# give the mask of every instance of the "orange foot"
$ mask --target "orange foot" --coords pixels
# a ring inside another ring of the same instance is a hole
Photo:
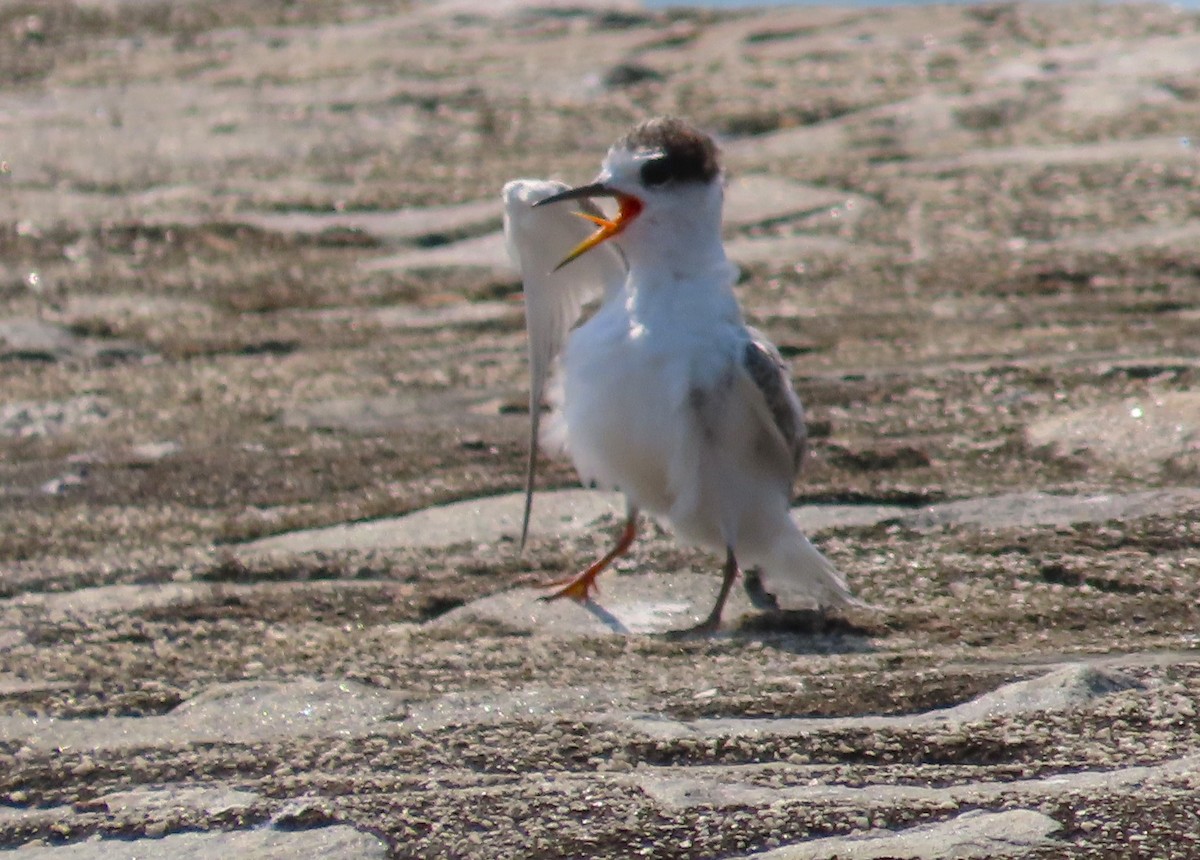
[[[595,577],[601,571],[590,568],[582,574],[567,580],[559,580],[546,584],[546,587],[558,588],[553,592],[538,599],[547,602],[564,598],[570,598],[578,602],[585,603],[590,600],[593,594],[598,593],[599,590],[595,583]]]
[[[630,509],[624,528],[615,546],[603,557],[595,562],[583,572],[574,578],[547,583],[547,587],[558,587],[557,591],[542,597],[541,601],[551,601],[567,597],[580,602],[587,602],[598,589],[595,583],[596,577],[602,572],[617,558],[626,552],[635,539],[637,530],[637,509]]]

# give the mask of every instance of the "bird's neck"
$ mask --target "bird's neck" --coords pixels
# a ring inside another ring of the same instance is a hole
[[[706,212],[702,210],[687,217],[676,216],[658,220],[644,215],[622,239],[620,244],[628,262],[631,282],[645,285],[649,288],[660,286],[667,288],[676,283],[708,284],[717,289],[727,289],[736,277],[736,271],[726,256],[721,238],[719,210]]]
[[[655,328],[664,323],[674,325],[686,321],[695,324],[702,320],[715,323],[740,320],[740,311],[732,290],[737,277],[737,269],[726,257],[718,235],[714,235],[711,241],[689,247],[678,245],[642,255],[626,253],[630,266],[624,292],[624,307],[632,321],[638,325]]]

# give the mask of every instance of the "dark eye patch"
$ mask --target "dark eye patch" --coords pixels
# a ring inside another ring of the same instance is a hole
[[[667,183],[711,182],[719,173],[718,150],[710,137],[681,120],[669,117],[659,117],[640,124],[614,145],[614,148],[633,153],[644,153],[651,157],[641,165],[639,177],[646,187],[660,187]]]
[[[645,162],[640,169],[641,182],[648,187],[654,187],[663,185],[672,178],[672,166],[666,155]]]

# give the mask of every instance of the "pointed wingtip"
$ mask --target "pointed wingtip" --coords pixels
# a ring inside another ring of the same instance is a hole
[[[525,499],[523,518],[519,546],[519,554],[524,552],[527,542],[533,496],[531,487],[527,487]]]
[[[526,491],[522,526],[519,545],[519,553],[523,553],[527,542],[532,502],[532,493],[529,487]]]
[[[523,553],[527,542],[532,506],[536,475],[538,447],[538,431],[540,423],[540,403],[535,403],[535,395],[531,390],[530,405],[530,435],[525,488],[525,495],[522,525],[519,547],[519,553]]]

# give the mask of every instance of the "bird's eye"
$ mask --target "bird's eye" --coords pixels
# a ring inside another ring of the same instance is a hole
[[[671,177],[671,166],[665,156],[647,161],[643,164],[640,171],[641,182],[648,187],[654,187],[664,185]]]

